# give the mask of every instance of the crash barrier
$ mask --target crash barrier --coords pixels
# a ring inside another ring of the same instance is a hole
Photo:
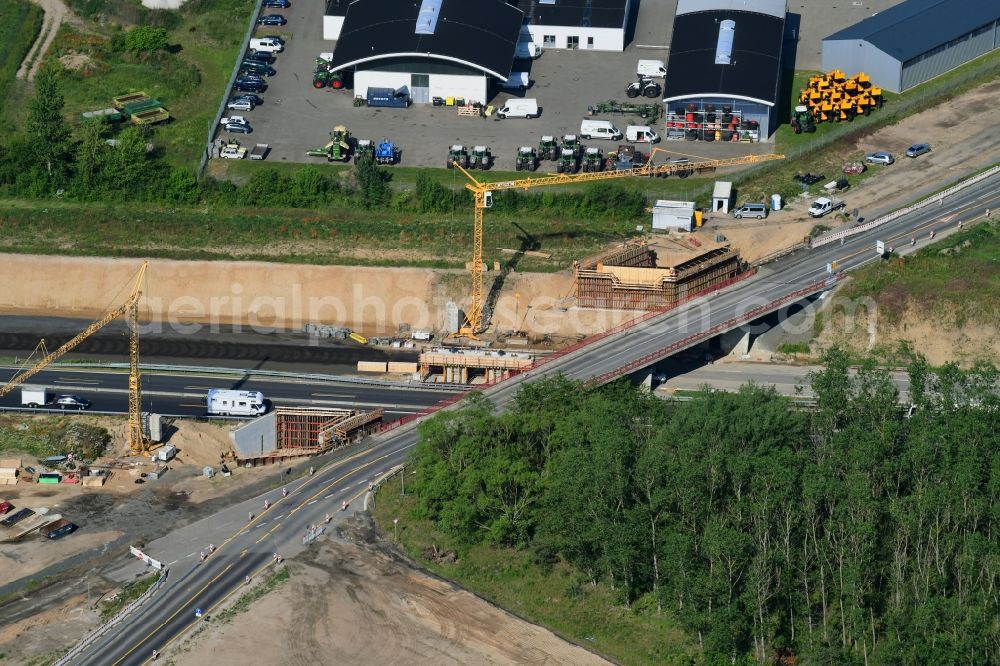
[[[934,203],[940,203],[943,199],[984,180],[1000,172],[1000,164],[967,179],[941,192],[932,195],[910,206],[897,210],[868,222],[852,227],[827,233],[814,238],[810,244],[813,249],[841,239],[865,232]]]
[[[654,309],[605,331],[592,335],[536,361],[529,371],[533,370],[613,335],[626,331],[647,321],[676,309],[694,300],[706,296],[744,280],[756,274],[758,270],[754,267],[734,277],[706,289],[689,295],[671,304]],[[505,380],[501,379],[494,382],[468,387],[463,391],[435,404],[427,409],[405,416],[382,426],[380,433],[390,431],[448,407],[464,398],[467,392],[473,389],[482,390],[498,384]],[[516,376],[513,372],[508,378]]]
[[[374,506],[374,499],[381,486],[387,481],[398,474],[402,474],[405,469],[405,465],[400,464],[392,468],[384,474],[377,480],[370,484],[368,491],[365,498],[364,509],[365,511],[369,510],[369,496],[372,501],[372,506]]]
[[[222,97],[218,110],[213,119],[212,124],[209,129],[205,147],[198,166],[197,177],[200,181],[204,173],[207,163],[212,154],[215,133],[226,111],[231,91],[240,70],[243,56],[248,50],[250,41],[257,26],[257,20],[261,12],[263,0],[256,0],[255,6],[250,18],[249,24],[240,47],[240,56],[236,60],[233,70],[224,90],[225,94]]]
[[[835,275],[757,307],[741,315],[732,318],[703,331],[698,332],[613,370],[593,378],[589,383],[593,385],[601,385],[628,374],[656,362],[669,355],[703,341],[721,333],[731,330],[742,324],[752,321],[777,309],[786,304],[793,303],[807,296],[834,287],[843,277],[843,273]]]
[[[164,568],[158,580],[139,597],[73,647],[70,651],[54,664],[54,666],[64,666],[80,654],[111,628],[129,615],[141,605],[156,591],[160,588],[167,578],[169,570]]]

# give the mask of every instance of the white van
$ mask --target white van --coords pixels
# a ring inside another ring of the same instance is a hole
[[[284,47],[283,43],[279,40],[273,37],[265,37],[263,38],[252,38],[250,41],[249,48],[261,52],[277,53],[283,51]]]
[[[537,104],[537,100],[533,98],[526,98],[524,99],[510,99],[499,109],[496,112],[497,117],[501,119],[508,118],[535,118],[539,116],[539,108]]]
[[[515,54],[515,59],[537,59],[542,53],[542,48],[536,43],[529,41],[521,41],[517,43]]]
[[[207,414],[212,415],[235,416],[260,416],[267,412],[267,407],[264,395],[258,391],[245,391],[222,389],[209,389],[207,395]]]
[[[615,140],[621,139],[623,135],[610,121],[585,119],[581,121],[580,134],[583,139],[591,139],[595,138]]]
[[[523,91],[530,87],[531,84],[529,72],[518,71],[516,72],[511,72],[506,81],[500,83],[500,87],[505,90]]]
[[[639,60],[637,64],[637,75],[640,77],[648,77],[661,78],[665,77],[665,63],[661,60]]]
[[[656,143],[660,141],[660,136],[648,126],[642,126],[630,125],[626,127],[626,141],[640,143]]]

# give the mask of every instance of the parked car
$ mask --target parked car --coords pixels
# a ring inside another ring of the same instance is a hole
[[[91,401],[76,395],[70,395],[61,395],[55,399],[53,404],[62,409],[72,408],[81,410],[89,408],[91,405]]]
[[[9,527],[29,517],[35,513],[32,509],[24,508],[5,517],[4,519],[0,520],[0,524]]]
[[[287,22],[284,16],[275,14],[261,16],[258,20],[258,24],[268,26],[284,26]]]
[[[246,54],[244,60],[251,60],[268,64],[274,63],[276,59],[273,53],[265,51],[259,51],[252,49]]]
[[[251,60],[244,60],[241,64],[241,72],[245,74],[249,74],[261,76],[273,76],[278,72],[272,67],[264,63]]]
[[[263,0],[262,7],[269,8],[273,8],[286,9],[290,7],[290,3],[289,0]]]
[[[248,99],[234,98],[227,103],[227,109],[241,111],[252,111],[256,105]]]
[[[14,505],[7,501],[3,501],[5,502],[0,502],[0,515],[5,515],[13,509]]]
[[[67,522],[49,531],[46,535],[48,539],[58,539],[77,530],[79,528],[75,523]]]
[[[906,154],[909,157],[914,158],[920,155],[930,152],[931,148],[929,144],[923,143],[919,143],[911,146],[907,149]]]
[[[236,79],[234,86],[234,89],[241,92],[256,93],[264,92],[267,86],[265,82],[262,78],[255,76],[244,76]]]
[[[240,100],[244,100],[249,101],[255,106],[263,104],[263,99],[258,95],[251,93],[243,93],[233,97],[231,101]]]
[[[876,151],[866,155],[865,160],[867,163],[874,164],[890,165],[894,163],[894,158],[892,154],[886,151]]]
[[[253,130],[251,125],[243,119],[238,120],[230,119],[223,125],[226,132],[247,134],[252,133]]]

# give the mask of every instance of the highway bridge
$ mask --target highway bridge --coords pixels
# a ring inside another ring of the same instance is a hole
[[[245,575],[257,576],[267,570],[273,551],[290,557],[303,547],[300,541],[308,525],[320,523],[329,511],[339,519],[347,514],[338,511],[341,502],[349,501],[353,512],[366,491],[367,484],[402,463],[417,441],[416,418],[404,417],[396,426],[370,439],[367,448],[348,458],[326,466],[297,484],[286,499],[272,491],[273,506],[261,515],[264,496],[228,508],[211,517],[188,526],[146,546],[152,556],[170,565],[170,579],[138,612],[73,656],[69,663],[104,664],[141,664],[149,660],[154,649],[163,650],[199,621],[192,612],[199,607],[209,616],[221,601],[243,589]],[[802,251],[762,267],[757,274],[729,288],[645,319],[640,326],[618,330],[591,343],[548,360],[534,369],[484,390],[500,411],[509,404],[522,384],[559,373],[574,379],[600,383],[633,372],[685,348],[828,289],[835,280],[826,267],[834,262],[842,272],[878,259],[875,253],[876,238],[899,248],[908,245],[910,237],[919,237],[923,245],[932,229],[939,233],[963,220],[981,216],[984,208],[997,207],[1000,177],[994,177],[944,200],[942,204],[905,215],[882,227],[815,250]],[[204,564],[198,563],[197,549],[211,543],[220,545]]]

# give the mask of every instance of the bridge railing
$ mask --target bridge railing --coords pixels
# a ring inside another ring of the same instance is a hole
[[[756,319],[786,304],[795,302],[805,297],[834,286],[842,279],[843,274],[837,274],[774,300],[766,304],[754,308],[741,315],[729,319],[703,331],[693,334],[662,348],[636,359],[625,365],[593,378],[590,383],[600,385],[654,363],[671,354],[719,334],[733,329],[740,325]]]

